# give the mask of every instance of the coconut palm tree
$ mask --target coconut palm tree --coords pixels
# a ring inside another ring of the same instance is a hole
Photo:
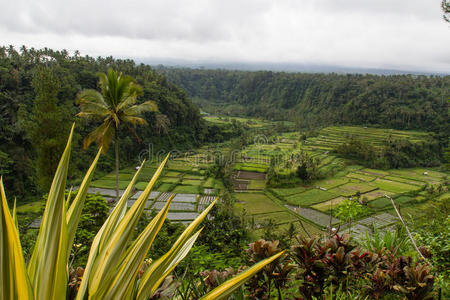
[[[144,112],[157,111],[157,104],[153,101],[147,101],[140,104],[136,104],[136,100],[138,96],[143,94],[141,86],[136,83],[135,79],[130,76],[126,76],[111,69],[110,68],[107,74],[99,73],[99,84],[101,92],[91,89],[87,89],[80,92],[77,97],[77,103],[79,103],[81,111],[77,116],[86,118],[103,119],[102,123],[84,139],[83,146],[86,149],[94,140],[102,149],[102,153],[106,154],[112,140],[114,139],[115,151],[116,198],[119,199],[119,164],[118,131],[121,125],[125,125],[131,129],[137,125],[144,125],[148,123],[139,116]]]

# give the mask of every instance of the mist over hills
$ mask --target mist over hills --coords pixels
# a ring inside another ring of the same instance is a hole
[[[137,62],[147,64],[157,69],[162,67],[169,68],[181,68],[202,69],[215,70],[213,69],[248,71],[267,71],[301,73],[326,73],[349,74],[362,74],[385,75],[405,75],[409,74],[414,75],[435,75],[442,76],[449,75],[450,72],[438,72],[426,70],[413,69],[385,68],[357,67],[338,65],[315,64],[305,63],[289,63],[285,62],[281,63],[273,62],[250,62],[206,61],[195,61],[183,60],[165,59],[139,58],[132,58]]]

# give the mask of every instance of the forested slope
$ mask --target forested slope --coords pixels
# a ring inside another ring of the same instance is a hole
[[[109,68],[113,68],[133,77],[143,86],[144,95],[138,98],[139,103],[151,99],[158,103],[159,113],[146,113],[144,117],[149,125],[136,128],[135,134],[124,127],[120,134],[120,151],[122,163],[136,163],[140,152],[152,144],[155,151],[159,149],[184,149],[193,147],[208,139],[208,127],[201,118],[198,107],[192,103],[185,93],[146,65],[137,65],[133,61],[99,57],[95,59],[89,56],[69,55],[67,51],[54,51],[50,49],[35,50],[23,47],[18,51],[12,47],[0,47],[0,175],[4,177],[7,189],[12,197],[19,196],[19,200],[26,196],[39,194],[39,172],[43,168],[48,168],[48,175],[53,173],[66,141],[72,123],[76,122],[75,150],[72,158],[70,178],[79,180],[87,168],[97,147],[92,146],[86,151],[81,149],[82,138],[98,126],[101,120],[88,122],[75,117],[79,110],[75,102],[76,94],[86,88],[97,88],[98,77],[96,72],[106,72]],[[100,170],[110,170],[112,163],[112,150],[105,159],[101,159]]]
[[[396,75],[388,76],[349,74],[343,75],[333,74],[280,73],[265,71],[256,72],[168,68],[159,67],[158,71],[165,75],[171,82],[186,90],[189,96],[205,110],[213,112],[217,110],[234,115],[238,114],[263,117],[271,119],[288,119],[302,125],[358,124],[376,125],[398,129],[416,129],[443,132],[449,132],[448,106],[450,93],[450,76],[429,76]]]

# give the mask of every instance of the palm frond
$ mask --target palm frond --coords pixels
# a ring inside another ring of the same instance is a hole
[[[101,145],[103,154],[106,155],[107,152],[117,129],[114,125],[111,121],[103,133],[102,137],[98,144],[99,145]]]
[[[105,117],[111,113],[109,109],[105,106],[93,103],[81,103],[80,106],[81,112],[76,116],[83,117],[88,117],[92,116],[97,117]]]
[[[106,107],[107,107],[107,105],[104,99],[102,94],[97,91],[93,89],[87,89],[80,92],[79,92],[76,99],[76,103],[81,105],[85,103],[94,103],[101,106]]]
[[[123,110],[124,114],[131,116],[134,116],[139,115],[145,112],[154,112],[158,111],[158,109],[157,104],[153,101],[150,100],[143,103],[136,105],[131,106]]]
[[[98,145],[102,147],[102,154],[106,154],[115,132],[115,126],[112,120],[108,118],[98,127],[93,131],[86,136],[83,142],[83,148],[86,149],[90,146],[91,143],[95,141]]]
[[[142,125],[146,125],[147,123],[145,119],[139,117],[129,116],[124,116],[123,115],[122,120],[125,123],[132,124],[133,126]]]
[[[104,100],[110,107],[114,107],[113,103],[111,101],[110,93],[110,89],[108,77],[105,73],[98,73],[99,81],[99,86],[101,90],[101,94],[103,95],[104,99]],[[109,70],[112,71],[112,69]]]
[[[127,108],[135,104],[137,96],[133,94],[131,95],[122,100],[124,101],[120,102],[117,108],[117,112],[122,111]]]

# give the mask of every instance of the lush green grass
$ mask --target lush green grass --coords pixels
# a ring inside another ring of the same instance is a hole
[[[381,189],[389,191],[396,193],[400,193],[412,191],[421,189],[419,188],[421,187],[414,185],[412,185],[384,179],[378,179],[373,182],[375,186]]]
[[[165,176],[170,177],[180,177],[183,173],[173,171],[169,171],[165,173]]]
[[[403,205],[407,203],[414,202],[415,200],[414,198],[407,196],[400,196],[400,197],[393,199],[396,204],[399,205]]]
[[[137,171],[135,167],[125,167],[127,168],[123,168],[119,170],[119,173],[126,174],[133,174],[133,176],[136,172]],[[112,174],[114,173],[109,173]]]
[[[250,183],[247,188],[250,189],[264,189],[265,187],[265,180],[250,180]]]
[[[234,169],[236,170],[254,172],[265,173],[267,170],[267,165],[252,163],[237,163],[234,165]]]
[[[422,186],[426,185],[426,183],[422,181],[419,181],[406,178],[395,176],[385,176],[384,179],[391,180],[391,181],[395,181],[408,184]]]
[[[292,195],[301,193],[307,190],[307,188],[300,186],[293,188],[273,188],[272,191],[278,196],[282,198]]]
[[[115,180],[101,179],[98,180],[94,181],[91,183],[91,187],[101,188],[108,189],[116,189]],[[129,181],[119,181],[119,189],[126,189],[129,183]]]
[[[169,192],[173,190],[175,186],[175,184],[165,183],[164,183],[159,186],[158,186],[156,190],[157,190],[161,192]],[[145,189],[145,186],[144,187]]]
[[[175,193],[180,193],[193,194],[197,194],[201,192],[201,191],[199,186],[183,185],[177,185],[173,191]]]
[[[158,180],[164,183],[178,183],[180,179],[175,177],[161,177],[163,178],[159,178]]]
[[[161,184],[157,184],[155,188],[153,189],[162,192],[166,192],[171,191],[174,187],[175,185],[171,183],[163,183]],[[135,184],[136,189],[140,190],[144,190],[148,184],[148,182],[139,182]]]
[[[269,198],[265,194],[259,193],[235,193],[237,200],[244,203],[237,203],[236,205],[238,209],[245,209],[248,215],[257,214],[270,213],[274,212],[285,211],[285,208],[282,207],[275,203]]]
[[[16,212],[19,214],[35,213],[39,213],[43,211],[45,207],[46,202],[44,200],[40,200],[38,201],[30,202],[16,207]]]
[[[183,179],[188,179],[199,180],[203,180],[204,178],[204,177],[200,175],[186,174],[183,177]]]
[[[361,198],[369,201],[372,200],[382,197],[383,197],[386,195],[392,196],[394,193],[391,192],[378,189],[361,195]]]
[[[214,188],[220,190],[226,189],[225,188],[223,184],[222,181],[218,180],[216,180],[215,183]]]
[[[381,177],[389,175],[389,172],[377,169],[364,168],[366,169],[362,169],[361,172],[376,176]]]
[[[332,192],[339,195],[347,197],[355,195],[358,192],[362,194],[376,189],[376,187],[370,184],[366,183],[360,183],[352,182],[346,184],[330,190],[330,192]]]
[[[412,169],[414,172],[414,173],[420,176],[431,177],[433,177],[437,179],[442,179],[449,175],[442,172],[437,171],[429,169],[423,168],[416,168]],[[424,173],[427,173],[427,175],[424,175]]]
[[[443,173],[438,172],[420,168],[415,168],[413,169],[409,169],[393,170],[390,172],[396,176],[397,176],[417,181],[421,181],[433,184],[436,184],[443,181],[445,174]],[[427,171],[428,175],[423,174]]]
[[[119,173],[119,181],[131,181],[134,175],[135,174],[127,173]],[[110,181],[111,180],[115,182],[115,178],[116,178],[114,173],[109,173],[109,174],[101,178],[101,180],[106,180]]]
[[[263,120],[252,118],[231,117],[206,116],[202,117],[207,121],[212,123],[221,124],[231,124],[231,123],[233,119],[239,122],[243,123],[252,128],[258,128],[266,126],[271,124],[271,122]]]
[[[184,162],[174,161],[169,161],[167,167],[165,168],[169,171],[174,171],[184,173],[188,171],[191,171],[192,168],[193,167]]]
[[[368,203],[368,206],[372,208],[379,209],[387,208],[392,206],[391,200],[385,197],[382,197]],[[410,197],[404,196],[400,196],[402,197],[395,198],[394,201],[396,205],[400,205],[401,206],[411,202],[414,202],[414,199]]]
[[[348,179],[344,177],[345,178],[332,178],[324,180],[321,180],[314,183],[314,186],[325,188],[327,189],[331,189],[335,187],[340,186],[348,182],[350,180]]]
[[[255,223],[257,223],[261,224],[261,223],[269,221],[270,219],[272,220],[274,224],[281,224],[291,222],[298,221],[298,218],[294,215],[293,214],[286,210],[286,211],[275,212],[262,214],[258,214],[250,216],[248,217],[254,219]]]
[[[441,194],[437,199],[441,201],[448,199],[450,199],[450,192],[446,192],[446,193]]]
[[[208,177],[203,186],[206,188],[214,188],[215,183],[215,179],[212,177]]]
[[[324,212],[328,211],[332,208],[336,207],[338,205],[347,198],[345,197],[339,196],[341,197],[334,198],[330,200],[316,204],[312,206],[311,207],[317,210]]]
[[[347,176],[347,177],[359,179],[363,181],[367,182],[375,180],[376,177],[367,175],[364,175],[360,173],[349,173]]]
[[[199,180],[183,179],[182,184],[182,185],[186,185],[199,186],[203,183],[201,182],[203,181]]]
[[[337,195],[330,192],[324,191],[317,189],[311,189],[302,193],[293,195],[286,197],[285,198],[288,203],[293,205],[306,206],[307,206],[335,198]]]

